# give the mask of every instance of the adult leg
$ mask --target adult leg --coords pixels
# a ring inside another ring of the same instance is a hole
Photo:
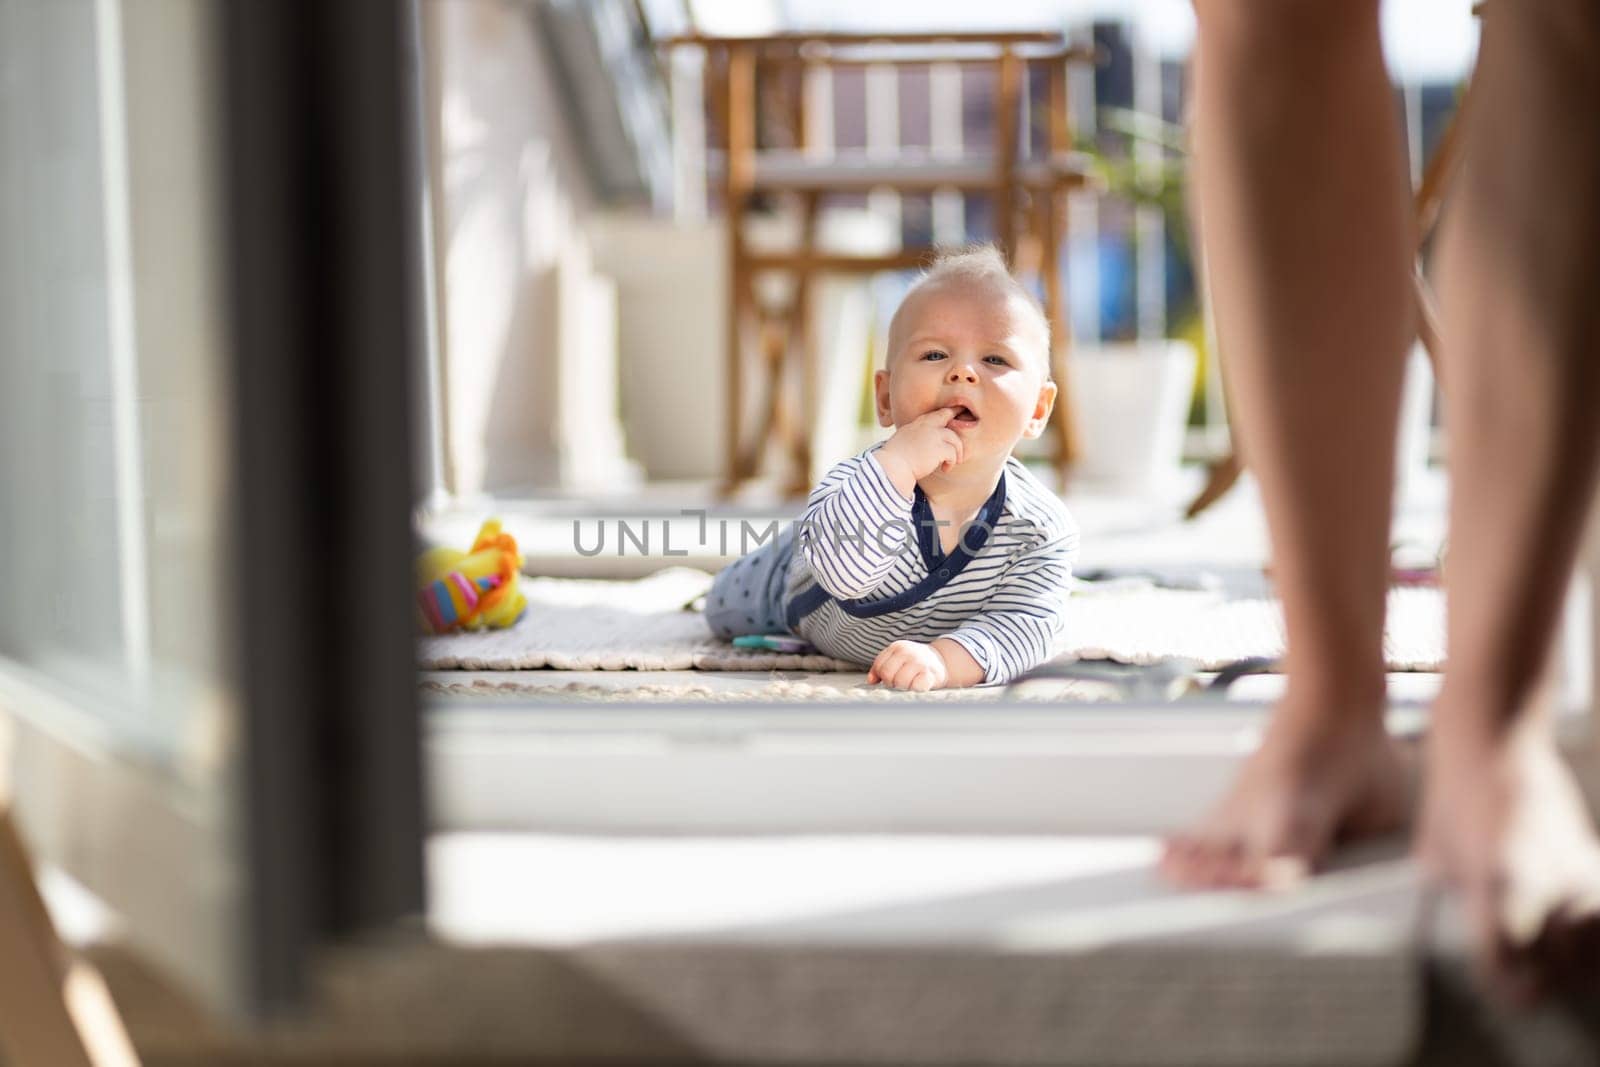
[[[1436,874],[1462,888],[1487,975],[1515,995],[1532,996],[1548,984],[1600,977],[1600,854],[1589,818],[1556,749],[1535,692],[1546,661],[1594,488],[1600,429],[1600,71],[1600,10],[1589,0],[1494,0],[1487,8],[1464,164],[1442,238],[1441,298],[1445,314],[1446,413],[1453,480],[1448,584],[1450,656],[1428,752],[1428,793],[1420,843],[1423,858]]]
[[[1384,676],[1382,637],[1396,425],[1404,359],[1412,334],[1409,273],[1413,249],[1400,135],[1380,48],[1376,0],[1333,3],[1302,0],[1197,0],[1199,31],[1196,160],[1199,223],[1243,452],[1262,488],[1288,633],[1288,687],[1260,750],[1247,762],[1231,791],[1198,827],[1169,841],[1162,868],[1171,879],[1190,885],[1249,885],[1313,867],[1338,837],[1390,829],[1404,821],[1407,775],[1383,728]]]

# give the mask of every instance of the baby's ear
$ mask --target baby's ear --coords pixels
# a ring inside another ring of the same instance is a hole
[[[889,373],[885,368],[875,371],[874,381],[875,407],[879,424],[882,428],[892,426],[893,422],[890,408]]]
[[[1023,437],[1029,439],[1037,438],[1043,433],[1054,405],[1058,390],[1054,382],[1047,380],[1041,384],[1034,412],[1024,428]]]

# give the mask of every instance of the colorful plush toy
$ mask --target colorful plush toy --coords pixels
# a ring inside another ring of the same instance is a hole
[[[419,623],[425,633],[438,634],[457,630],[510,627],[521,617],[528,603],[517,585],[522,560],[513,536],[503,532],[497,518],[484,522],[469,553],[442,546],[431,549],[419,556],[417,571],[418,590],[416,599]]]

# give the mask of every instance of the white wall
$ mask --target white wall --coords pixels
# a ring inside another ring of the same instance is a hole
[[[428,113],[434,170],[435,253],[440,270],[439,337],[444,364],[441,384],[446,487],[460,496],[514,492],[534,487],[591,488],[612,484],[631,475],[621,455],[615,388],[603,388],[614,370],[615,350],[603,325],[570,318],[606,308],[606,281],[594,277],[590,247],[580,224],[593,205],[588,178],[528,5],[514,0],[429,0],[424,5]]]
[[[0,653],[50,669],[71,659],[73,680],[86,684],[91,673],[125,702],[138,703],[153,675],[212,679],[220,669],[214,593],[222,576],[225,409],[220,344],[225,287],[217,261],[212,77],[202,43],[215,31],[207,0],[173,0],[157,5],[81,0],[0,0],[0,234],[0,496],[0,584],[9,591],[0,610]],[[182,700],[150,703],[179,713]]]

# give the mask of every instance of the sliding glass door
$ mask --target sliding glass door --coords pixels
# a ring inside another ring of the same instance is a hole
[[[386,0],[333,5],[209,0],[0,0],[0,705],[12,740],[6,773],[24,833],[38,855],[67,867],[120,912],[137,942],[219,1007],[260,1010],[293,1003],[313,944],[421,910],[420,812],[409,622],[410,390],[419,317],[414,11]]]

